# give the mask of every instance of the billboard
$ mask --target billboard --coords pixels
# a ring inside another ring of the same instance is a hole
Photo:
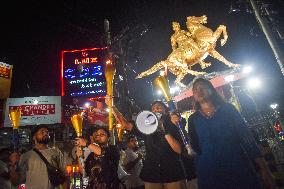
[[[10,90],[12,74],[12,70],[13,66],[2,62],[0,62],[0,99],[4,99],[8,98],[10,94]]]
[[[106,95],[106,86],[104,70],[106,48],[94,48],[90,49],[74,50],[66,51],[62,51],[61,58],[61,95],[63,96],[77,98],[94,98],[104,96]]]
[[[66,98],[63,98],[63,117],[64,123],[72,124],[71,123],[71,116],[79,113],[84,116],[83,117],[88,126],[92,126],[96,125],[103,126],[107,126],[108,124],[108,110],[107,105],[103,102],[105,101],[95,100],[91,100],[80,98],[81,99],[73,98],[71,102],[70,103],[70,99],[68,102]]]
[[[12,127],[11,123],[9,119],[9,110],[19,108],[21,111],[21,117],[20,126],[30,125],[49,124],[61,123],[61,97],[59,96],[41,96],[40,97],[36,97],[14,98],[8,98],[6,104],[5,110],[5,114],[4,127]]]

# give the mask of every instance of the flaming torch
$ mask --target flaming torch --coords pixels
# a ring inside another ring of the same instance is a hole
[[[13,127],[13,145],[14,151],[18,151],[19,147],[19,138],[18,129],[20,125],[21,112],[20,109],[13,109],[15,110],[10,110],[9,113],[9,117]]]
[[[109,109],[109,130],[112,131],[113,129],[113,114],[112,110],[113,102],[113,82],[115,71],[115,67],[112,61],[111,60],[107,60],[106,62],[105,73],[107,89],[107,94],[110,98],[107,105],[108,105]]]
[[[76,114],[71,117],[71,121],[76,133],[77,137],[82,137],[83,123],[83,118],[81,114]]]
[[[154,79],[153,84],[159,89],[160,89],[164,96],[169,106],[170,110],[174,110],[175,108],[175,106],[172,100],[171,94],[170,93],[168,80],[166,76],[167,75],[162,75],[158,76],[158,77]]]
[[[82,137],[83,129],[83,118],[81,114],[76,114],[71,117],[71,121],[76,133],[77,137]],[[80,157],[83,159],[84,159],[84,154]],[[83,151],[83,147],[81,150]]]
[[[122,125],[119,123],[118,122],[116,126],[118,137],[118,141],[120,141],[120,143],[123,139],[123,132]]]

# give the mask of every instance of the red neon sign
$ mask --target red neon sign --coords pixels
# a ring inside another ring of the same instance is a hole
[[[98,62],[98,58],[96,57],[92,57],[94,58],[88,58],[76,59],[74,60],[74,64],[85,64],[94,63]]]

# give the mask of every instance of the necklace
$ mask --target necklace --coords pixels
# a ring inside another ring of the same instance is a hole
[[[201,114],[207,118],[207,119],[212,118],[215,113],[217,109],[218,108],[212,108],[214,109],[205,111],[200,109]]]

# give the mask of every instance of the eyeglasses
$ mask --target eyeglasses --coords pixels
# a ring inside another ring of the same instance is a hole
[[[46,133],[49,134],[49,131],[46,129],[42,129],[38,131],[39,133],[44,134]]]
[[[102,137],[107,135],[103,133],[102,133],[98,134],[96,134],[95,137]]]
[[[130,139],[129,142],[137,142],[137,139]]]

